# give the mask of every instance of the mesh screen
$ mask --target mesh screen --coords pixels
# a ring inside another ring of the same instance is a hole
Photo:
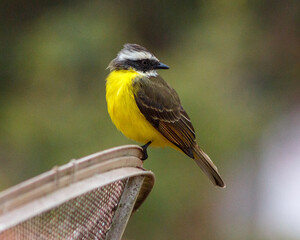
[[[120,180],[106,186],[99,188],[77,197],[59,206],[25,221],[1,233],[0,234],[0,240],[31,239],[37,239],[41,240],[48,239],[105,239],[107,233],[111,225],[114,214],[124,189],[127,180]]]

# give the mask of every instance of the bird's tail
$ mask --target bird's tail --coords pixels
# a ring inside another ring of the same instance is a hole
[[[194,157],[194,159],[197,164],[204,172],[208,177],[215,185],[220,187],[225,188],[226,186],[219,173],[217,168],[207,154],[204,153],[196,143],[193,149]]]

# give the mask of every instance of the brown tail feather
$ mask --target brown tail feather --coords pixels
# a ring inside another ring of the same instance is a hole
[[[194,159],[197,164],[204,172],[208,177],[215,185],[220,187],[225,188],[226,186],[219,173],[217,168],[209,157],[209,156],[204,153],[199,147],[196,143],[193,149],[194,155]]]

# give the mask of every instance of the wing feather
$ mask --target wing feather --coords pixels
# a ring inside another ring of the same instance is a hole
[[[211,160],[198,146],[195,140],[195,132],[189,117],[181,105],[178,95],[175,90],[166,83],[160,76],[150,78],[142,77],[133,82],[135,91],[134,95],[138,108],[145,117],[161,134],[190,157],[194,159],[197,164],[204,172],[214,184],[221,187],[225,187],[225,184],[220,175],[216,167]]]
[[[195,131],[187,114],[181,105],[178,95],[175,90],[171,87],[159,76],[151,78],[141,78],[134,81],[135,97],[136,102],[141,112],[152,125],[165,137],[189,156],[193,158],[193,154],[192,150],[195,143]]]

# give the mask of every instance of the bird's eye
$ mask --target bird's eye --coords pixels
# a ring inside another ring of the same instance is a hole
[[[142,63],[143,65],[147,65],[147,61],[145,60],[143,60]]]

